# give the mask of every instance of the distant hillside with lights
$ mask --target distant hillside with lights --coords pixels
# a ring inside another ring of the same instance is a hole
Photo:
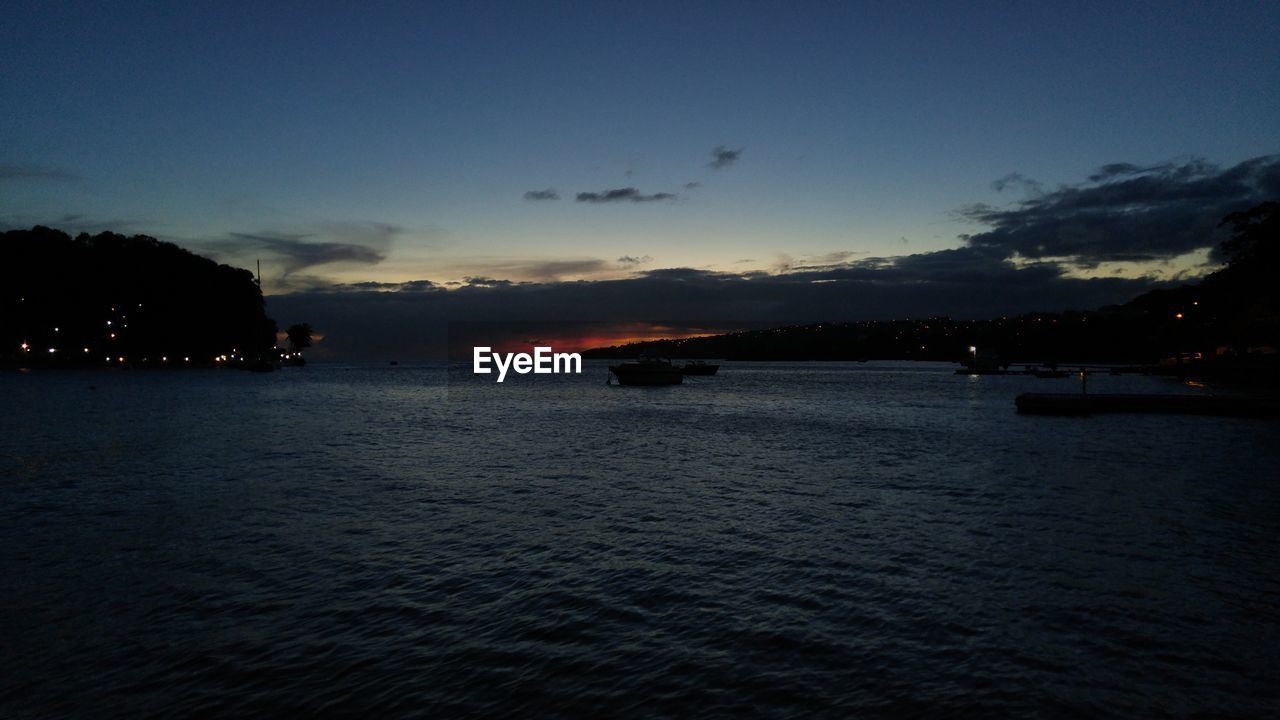
[[[155,238],[105,233],[73,237],[56,229],[37,227],[0,234],[0,364],[25,367],[202,366],[266,356],[276,342],[276,323],[264,313],[264,300],[251,272],[221,264]]]
[[[652,341],[588,350],[583,356],[597,358],[627,358],[651,354],[680,358],[784,361],[889,359],[963,361],[978,349],[1011,362],[1117,362],[1154,363],[1174,357],[1205,364],[1275,368],[1280,335],[1280,202],[1269,202],[1223,219],[1232,232],[1219,249],[1226,266],[1194,284],[1148,292],[1125,304],[1087,311],[1036,313],[981,321],[955,320],[945,317],[883,321],[818,323],[691,338]]]

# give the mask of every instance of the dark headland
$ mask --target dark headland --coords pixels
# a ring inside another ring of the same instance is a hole
[[[167,242],[140,235],[130,237],[110,232],[72,237],[62,231],[41,227],[0,233],[0,367],[162,367],[238,365],[272,358],[278,326],[265,312],[262,292],[252,273],[207,259]]]

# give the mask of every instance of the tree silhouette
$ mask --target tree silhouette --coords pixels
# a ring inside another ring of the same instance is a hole
[[[313,328],[307,323],[298,323],[290,326],[286,331],[287,339],[293,352],[298,352],[312,345],[312,340]]]
[[[1237,269],[1247,269],[1250,274],[1270,274],[1275,272],[1280,263],[1280,201],[1269,201],[1247,210],[1230,214],[1220,224],[1231,227],[1231,236],[1220,244],[1220,250],[1230,266]]]

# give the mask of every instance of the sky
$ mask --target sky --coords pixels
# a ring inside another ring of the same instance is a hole
[[[960,316],[1120,301],[1148,287],[1195,277],[1212,268],[1215,225],[1222,214],[1280,194],[1280,57],[1273,45],[1280,18],[1278,3],[662,3],[7,3],[0,71],[0,226],[148,234],[245,268],[262,260],[264,287],[277,314],[315,314],[319,325],[417,302],[412,314],[474,315],[475,306],[563,313],[564,298],[612,314],[672,292],[698,304],[662,308],[682,318],[714,301],[728,315],[804,321],[933,312]]]

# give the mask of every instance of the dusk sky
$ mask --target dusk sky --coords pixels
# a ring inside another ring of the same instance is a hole
[[[6,6],[0,77],[0,225],[148,234],[246,268],[261,258],[267,293],[368,295],[361,289],[497,289],[483,277],[556,293],[576,279],[649,298],[660,281],[751,285],[734,314],[769,305],[761,317],[806,320],[805,303],[780,311],[769,284],[853,284],[836,308],[848,315],[888,316],[933,309],[973,293],[957,285],[928,303],[908,288],[963,277],[1011,289],[1009,295],[952,310],[957,314],[1039,308],[1029,298],[1071,304],[1120,300],[1152,282],[1204,273],[1214,225],[1223,213],[1280,194],[1280,56],[1274,49],[1280,6],[1274,2],[1094,4],[714,3],[371,3],[56,4],[19,2]]]

